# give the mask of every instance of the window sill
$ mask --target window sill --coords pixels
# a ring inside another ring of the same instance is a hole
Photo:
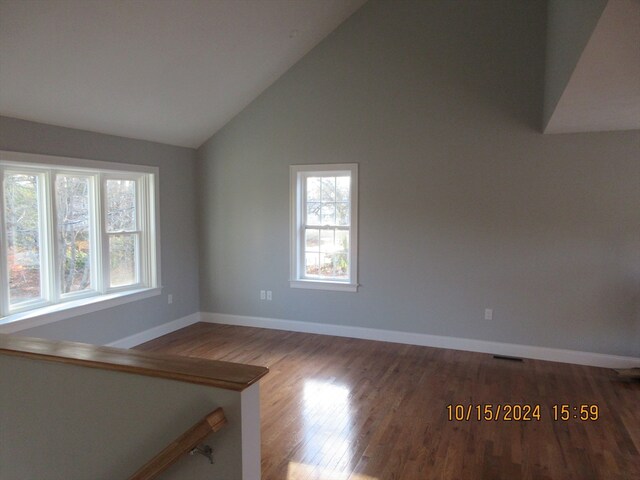
[[[90,313],[151,297],[161,295],[162,287],[147,288],[124,292],[120,292],[80,299],[60,304],[52,305],[24,312],[9,315],[0,319],[0,333],[12,333],[31,328]]]
[[[320,281],[312,280],[290,280],[290,288],[302,288],[311,289],[328,290],[348,292],[357,292],[359,284],[354,284],[339,282]]]

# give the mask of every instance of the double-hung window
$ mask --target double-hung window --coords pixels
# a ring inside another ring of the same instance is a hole
[[[7,152],[0,152],[0,322],[20,320],[27,314],[49,313],[155,289],[159,286],[156,194],[157,168]]]
[[[357,164],[324,164],[322,165],[295,165],[290,167],[291,197],[291,267],[290,286],[298,288],[314,288],[357,292]]]

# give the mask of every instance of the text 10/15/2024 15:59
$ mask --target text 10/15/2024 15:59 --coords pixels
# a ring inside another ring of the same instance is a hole
[[[597,421],[600,416],[598,404],[554,404],[545,409],[539,404],[469,404],[450,404],[446,406],[447,420],[452,421],[539,421],[548,418],[554,421],[568,421],[572,420],[583,421]]]

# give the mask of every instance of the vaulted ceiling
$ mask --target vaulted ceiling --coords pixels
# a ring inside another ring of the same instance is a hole
[[[0,114],[28,120],[189,147],[197,147],[238,113],[327,35],[363,4],[365,0],[146,0],[127,1],[107,0],[48,0],[44,1],[0,0]]]
[[[367,0],[171,0],[50,0],[44,1],[0,0],[0,114],[17,118],[188,147],[197,147],[223,126],[363,4]],[[549,133],[640,128],[640,0],[609,0],[547,121],[545,131]]]

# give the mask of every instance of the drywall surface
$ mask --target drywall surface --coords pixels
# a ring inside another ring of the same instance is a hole
[[[191,314],[198,311],[198,262],[194,182],[195,178],[194,150],[154,143],[47,125],[0,116],[0,150],[34,153],[122,163],[158,166],[159,171],[161,251],[162,295],[146,299],[109,309],[21,331],[21,335],[76,341],[98,344],[105,344]],[[167,297],[169,293],[173,294],[173,303],[168,306]]]
[[[577,64],[600,18],[608,0],[549,0],[548,5],[545,88],[543,127],[546,127],[564,91],[567,86]]]
[[[216,478],[242,480],[242,434],[241,393],[169,380],[1,355],[0,360],[0,426],[0,477],[4,480],[43,479],[52,480],[103,480],[126,479],[192,426],[218,407],[223,407],[228,423],[204,441],[214,449],[214,465],[200,455],[183,457],[158,478],[166,480],[195,480]]]
[[[539,129],[543,100],[546,8],[544,2],[493,1],[489,2],[396,2],[371,0],[198,151],[201,311],[375,328],[622,355],[639,356],[637,304],[640,280],[640,131],[543,136]],[[289,288],[289,164],[359,163],[359,290],[357,294]],[[259,300],[260,289],[273,290],[273,302]],[[493,308],[493,320],[484,320],[484,308]]]

